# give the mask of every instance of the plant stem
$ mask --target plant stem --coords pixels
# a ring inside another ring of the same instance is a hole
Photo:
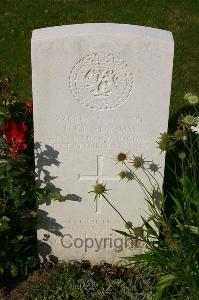
[[[134,175],[135,179],[141,187],[147,197],[147,193],[151,198],[151,194],[147,189],[144,184],[139,178],[136,174],[136,173],[131,170],[125,162],[124,164],[129,171]]]
[[[103,197],[114,210],[115,210],[125,223],[126,225],[127,223],[127,222],[121,214],[114,206],[106,197],[103,193],[102,195]]]

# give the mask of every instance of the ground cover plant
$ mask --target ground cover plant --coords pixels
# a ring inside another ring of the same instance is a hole
[[[156,290],[152,299],[199,299],[199,254],[198,250],[199,240],[199,187],[198,183],[199,173],[198,161],[199,157],[199,128],[198,97],[187,92],[185,99],[190,106],[189,113],[179,115],[176,127],[174,131],[162,133],[158,143],[158,145],[161,151],[166,151],[170,157],[168,167],[172,183],[169,189],[162,189],[157,180],[156,175],[159,171],[158,166],[152,161],[147,160],[142,156],[138,157],[133,155],[132,157],[124,153],[119,153],[116,158],[121,164],[123,168],[120,174],[121,180],[127,180],[129,185],[133,181],[137,182],[143,191],[149,207],[149,214],[147,218],[142,218],[142,223],[137,228],[133,224],[133,220],[126,220],[114,206],[110,196],[107,196],[110,192],[105,184],[96,184],[92,191],[95,195],[95,200],[98,196],[102,196],[122,218],[126,227],[126,231],[116,231],[132,240],[136,240],[147,245],[148,250],[146,253],[125,258],[131,262],[138,262],[143,263],[156,271],[159,277],[157,281]]]
[[[144,268],[140,268],[137,264],[133,268],[119,267],[108,264],[96,265],[91,267],[88,261],[85,261],[71,265],[65,264],[61,264],[55,267],[48,269],[43,283],[37,282],[29,287],[27,295],[30,299],[36,299],[40,300],[47,299],[73,299],[114,300],[122,299],[127,300],[138,300],[151,299],[153,285],[156,279],[154,275],[150,280],[145,274]]]

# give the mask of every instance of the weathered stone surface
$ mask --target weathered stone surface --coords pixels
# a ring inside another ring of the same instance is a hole
[[[65,202],[49,201],[41,201],[39,208],[40,221],[38,227],[39,252],[43,258],[54,256],[61,260],[88,259],[93,263],[104,261],[118,263],[121,256],[142,251],[141,245],[133,245],[133,249],[128,249],[126,242],[121,236],[116,234],[112,229],[124,229],[124,224],[116,213],[102,198],[94,202],[94,194],[88,193],[96,181],[106,183],[111,190],[108,197],[127,220],[131,220],[135,226],[139,226],[141,222],[140,214],[144,216],[147,206],[142,189],[133,181],[125,182],[119,180],[118,174],[122,167],[115,163],[114,157],[120,152],[126,152],[152,160],[159,166],[161,174],[164,170],[164,157],[157,148],[156,140],[160,133],[167,129],[172,72],[173,50],[173,39],[171,33],[162,30],[129,25],[115,24],[83,24],[81,25],[71,25],[34,30],[32,40],[32,65],[34,116],[34,127],[36,166],[36,170],[38,174],[38,184],[42,186],[46,185],[54,190],[60,190],[65,197]]]

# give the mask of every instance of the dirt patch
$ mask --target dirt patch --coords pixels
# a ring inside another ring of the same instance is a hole
[[[47,272],[45,268],[41,268],[41,269],[34,271],[32,275],[31,275],[25,280],[19,283],[16,287],[12,288],[10,287],[6,289],[7,288],[4,288],[0,289],[0,300],[27,300],[28,298],[27,294],[29,289],[33,284],[37,284],[41,285],[45,284],[48,280],[46,272]]]

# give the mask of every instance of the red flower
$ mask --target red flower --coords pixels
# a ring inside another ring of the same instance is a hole
[[[25,139],[25,132],[26,132],[28,128],[27,128],[26,124],[18,122],[19,121],[13,120],[5,120],[3,124],[3,126],[0,130],[5,136],[9,145],[10,145],[13,150],[12,155],[12,156],[16,158],[18,153],[18,151],[24,150],[28,147],[27,146]]]

